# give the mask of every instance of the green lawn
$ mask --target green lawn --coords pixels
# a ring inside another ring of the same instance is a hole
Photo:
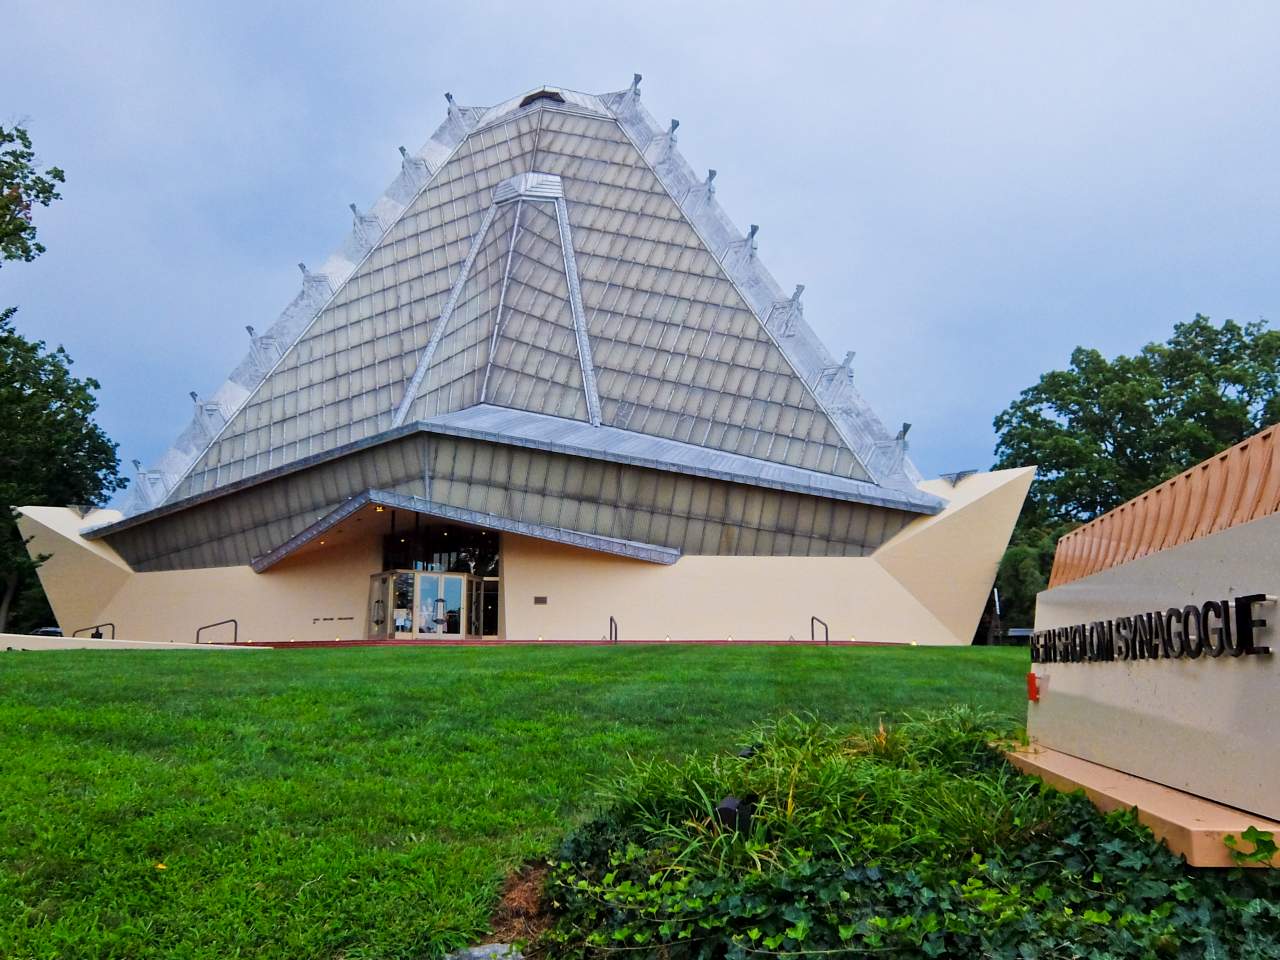
[[[483,936],[505,870],[551,848],[567,826],[590,810],[592,778],[616,769],[628,754],[668,757],[733,748],[755,722],[787,712],[809,712],[836,722],[969,701],[1015,719],[1024,715],[1026,650],[1005,649],[666,647],[364,648],[231,654],[120,652],[0,653],[0,957],[311,958],[430,957]]]

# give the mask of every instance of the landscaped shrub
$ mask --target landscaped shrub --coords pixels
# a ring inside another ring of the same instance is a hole
[[[794,717],[763,729],[744,755],[697,756],[683,763],[637,762],[628,774],[602,788],[602,813],[567,837],[549,879],[548,896],[557,920],[541,946],[552,956],[702,958],[877,956],[881,957],[1107,958],[1116,957],[1280,957],[1280,875],[1274,870],[1195,870],[1171,854],[1128,814],[1102,816],[1081,796],[1064,796],[1015,771],[989,743],[1007,731],[991,717],[959,708],[868,730],[844,731]],[[734,829],[715,809],[724,796],[736,797],[749,816]]]

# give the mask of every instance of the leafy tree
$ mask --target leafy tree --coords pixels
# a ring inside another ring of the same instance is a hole
[[[0,265],[9,260],[31,261],[46,249],[36,238],[36,229],[32,215],[35,205],[48,207],[52,201],[60,198],[56,185],[64,182],[64,171],[52,166],[42,173],[37,170],[31,140],[27,130],[20,126],[9,128],[0,125]]]
[[[1039,472],[997,577],[1008,623],[1031,624],[1036,593],[1047,584],[1057,539],[1074,527],[1109,510],[1280,419],[1280,331],[1270,330],[1263,320],[1242,325],[1230,319],[1219,326],[1199,313],[1192,321],[1177,324],[1168,342],[1147,344],[1135,355],[1106,359],[1099,351],[1077,347],[1068,368],[1047,373],[995,418],[997,468],[1036,463]]]
[[[117,448],[91,419],[98,404],[92,392],[101,386],[95,379],[72,376],[71,359],[62,347],[49,351],[43,341],[28,341],[13,329],[14,307],[0,312],[0,504],[8,508],[24,505],[100,504],[111,493],[124,487],[127,481],[119,477]],[[37,588],[33,575],[39,561],[30,558],[12,515],[6,510],[0,530],[0,634],[7,630],[9,615],[21,587]],[[40,607],[24,596],[26,610],[37,613]]]

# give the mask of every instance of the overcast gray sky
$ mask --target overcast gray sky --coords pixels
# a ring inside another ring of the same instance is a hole
[[[855,378],[886,423],[913,422],[911,453],[926,474],[991,464],[992,417],[1043,371],[1064,365],[1076,344],[1129,353],[1199,311],[1217,318],[1280,319],[1279,3],[663,3],[217,3],[121,4],[18,1],[5,4],[0,118],[27,120],[43,160],[66,168],[65,198],[38,216],[46,256],[0,269],[0,305],[20,305],[19,330],[67,346],[80,373],[102,381],[100,421],[128,459],[153,460],[190,419],[189,391],[212,392],[247,349],[246,322],[265,329],[300,286],[296,261],[319,264],[350,230],[349,201],[367,207],[398,172],[398,144],[417,149],[443,118],[447,89],[464,105],[489,105],[545,83],[596,92],[625,88],[640,71],[644,101],[658,119],[680,118],[680,148],[695,168],[717,167],[718,197],[739,226],[760,223],[759,254],[785,288],[804,282],[807,317],[837,357],[856,349]]]

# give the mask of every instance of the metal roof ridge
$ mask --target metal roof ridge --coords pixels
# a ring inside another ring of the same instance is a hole
[[[79,533],[87,539],[97,538],[197,506],[366,449],[419,433],[436,433],[601,459],[738,483],[929,514],[941,512],[946,500],[921,490],[903,491],[860,480],[794,467],[615,427],[592,427],[586,422],[481,403],[427,420],[414,421],[174,501],[169,501],[111,522],[83,527]],[[626,441],[647,444],[667,452],[683,449],[698,451],[707,458],[737,464],[748,462],[758,469],[754,474],[735,473],[716,464],[692,465],[686,461],[679,470],[669,458],[628,453],[590,445],[497,433],[501,423],[488,430],[450,421],[482,417],[532,420],[546,426],[579,427],[607,439],[621,434]],[[798,482],[810,478],[823,478],[828,484]]]
[[[645,542],[577,531],[566,528],[508,518],[440,503],[426,498],[371,488],[344,501],[322,517],[266,553],[254,558],[249,564],[256,573],[262,573],[366,506],[376,504],[480,527],[665,565],[673,564],[683,555],[680,549]]]
[[[613,426],[592,426],[581,421],[490,404],[479,404],[417,422],[426,430],[508,444],[603,459],[672,472],[685,473],[733,482],[931,514],[940,512],[946,501],[914,486],[908,490],[769,461]],[[510,432],[521,421],[575,436],[558,438]],[[653,456],[621,449],[617,444],[642,444],[655,449]],[[483,425],[485,420],[495,421],[490,429]],[[679,452],[687,455],[680,460],[674,458]]]
[[[913,488],[923,478],[906,456],[904,438],[894,438],[853,385],[851,370],[846,378],[823,379],[829,371],[849,368],[838,363],[806,321],[799,300],[803,284],[789,298],[755,252],[755,224],[747,234],[741,233],[715,197],[714,179],[717,171],[709,170],[707,179],[700,181],[676,146],[677,120],[664,130],[642,104],[637,74],[630,89],[600,96],[695,231],[718,261],[753,313],[813,396],[815,403],[831,421],[853,453],[877,482],[898,489]],[[784,309],[779,324],[770,323]]]

